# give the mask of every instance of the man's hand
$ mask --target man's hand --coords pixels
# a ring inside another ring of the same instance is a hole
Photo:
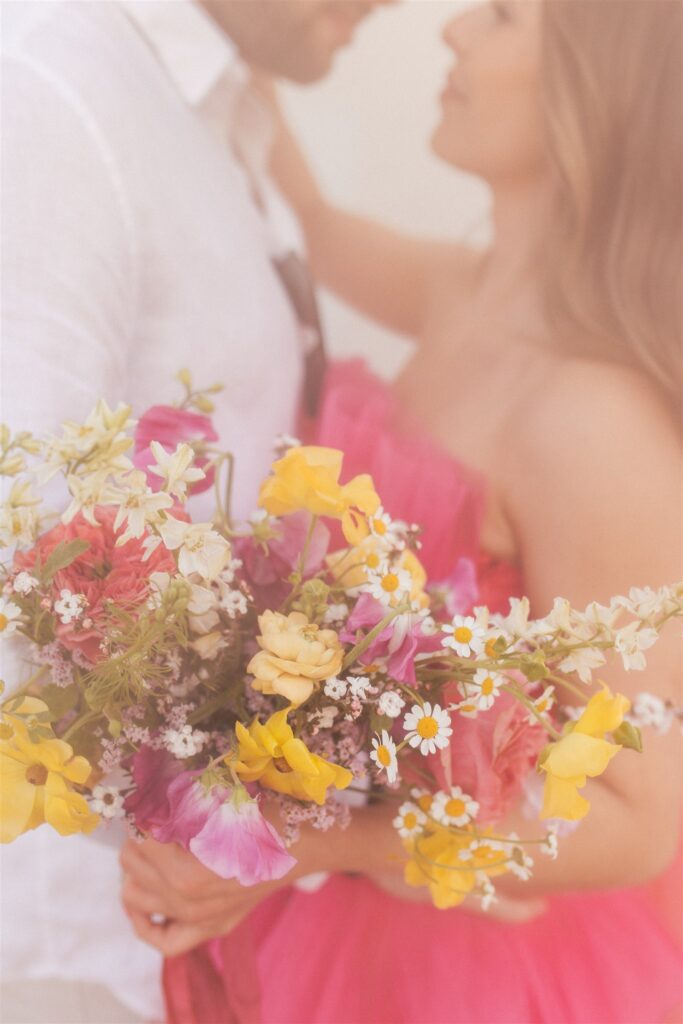
[[[120,861],[124,874],[122,893],[123,905],[138,936],[166,956],[178,955],[211,938],[228,933],[237,926],[244,917],[265,898],[294,880],[291,874],[282,880],[245,887],[234,880],[224,880],[202,865],[194,856],[175,844],[160,844],[150,838],[140,842],[128,840],[121,851]]]

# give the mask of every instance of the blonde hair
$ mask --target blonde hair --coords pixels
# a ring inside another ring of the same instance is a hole
[[[545,0],[543,14],[543,76],[546,129],[557,200],[554,221],[543,251],[549,319],[562,335],[606,358],[627,362],[644,369],[674,402],[680,402],[683,379],[681,275],[683,259],[683,4],[680,0]]]

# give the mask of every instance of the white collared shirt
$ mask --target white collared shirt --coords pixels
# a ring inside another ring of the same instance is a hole
[[[267,126],[245,90],[246,74],[231,43],[191,0],[145,0],[135,3],[24,2],[3,5],[2,307],[1,418],[14,429],[55,430],[62,420],[84,418],[99,397],[131,402],[135,413],[180,396],[173,375],[188,365],[197,385],[225,384],[214,419],[223,446],[237,454],[235,513],[242,517],[254,506],[259,480],[268,472],[274,435],[292,430],[303,370],[298,329],[288,298],[271,264],[271,256],[292,246],[293,223],[266,185],[268,222],[252,201],[251,183],[233,149],[237,145],[252,177],[260,175],[267,150]],[[117,849],[94,838],[62,837],[43,826],[2,850],[2,961],[4,978],[55,977],[102,982],[142,1017],[161,1019],[160,958],[134,936],[120,906]],[[211,512],[211,497],[194,499],[197,519]]]

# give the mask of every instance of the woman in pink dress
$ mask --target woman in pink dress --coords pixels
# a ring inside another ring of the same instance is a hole
[[[424,525],[424,562],[432,580],[468,570],[471,602],[505,610],[509,595],[525,593],[540,617],[560,594],[577,607],[638,587],[668,583],[681,572],[680,439],[676,417],[681,377],[680,312],[675,295],[682,240],[681,60],[683,5],[667,0],[546,0],[536,3],[510,1],[477,6],[448,24],[443,37],[458,59],[445,87],[432,148],[450,165],[482,176],[492,188],[495,242],[487,252],[405,238],[327,205],[284,128],[275,170],[306,227],[314,267],[323,281],[369,315],[419,340],[418,353],[391,389],[356,362],[332,369],[314,437],[320,443],[345,449],[347,473],[370,472],[390,514]],[[678,948],[651,885],[677,856],[679,797],[675,733],[648,733],[646,756],[621,756],[591,788],[592,814],[562,841],[558,860],[538,858],[532,881],[500,883],[506,900],[486,916],[467,906],[436,911],[426,893],[403,885],[400,851],[389,824],[393,810],[371,804],[357,811],[348,831],[305,832],[293,852],[299,857],[298,876],[320,869],[332,874],[316,892],[293,888],[290,879],[245,890],[212,878],[180,850],[148,843],[126,853],[127,902],[140,934],[171,956],[165,974],[169,1019],[179,1024],[523,1024],[651,1024],[675,1020],[682,972]],[[646,673],[627,673],[615,661],[601,675],[611,687],[631,695],[643,691],[677,699],[680,637],[668,635],[650,652]],[[504,825],[528,832],[519,792]],[[172,922],[162,929],[145,918],[153,910],[163,911]],[[674,888],[658,881],[666,901]]]

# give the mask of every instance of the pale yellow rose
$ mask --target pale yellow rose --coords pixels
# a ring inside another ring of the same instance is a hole
[[[294,704],[300,704],[307,700],[320,682],[337,674],[342,667],[343,651],[335,631],[330,629],[322,629],[311,623],[303,613],[293,612],[286,616],[276,612],[266,611],[258,618],[261,634],[257,639],[262,650],[251,659],[247,671],[255,677],[252,684],[255,690],[268,694],[279,694]]]

